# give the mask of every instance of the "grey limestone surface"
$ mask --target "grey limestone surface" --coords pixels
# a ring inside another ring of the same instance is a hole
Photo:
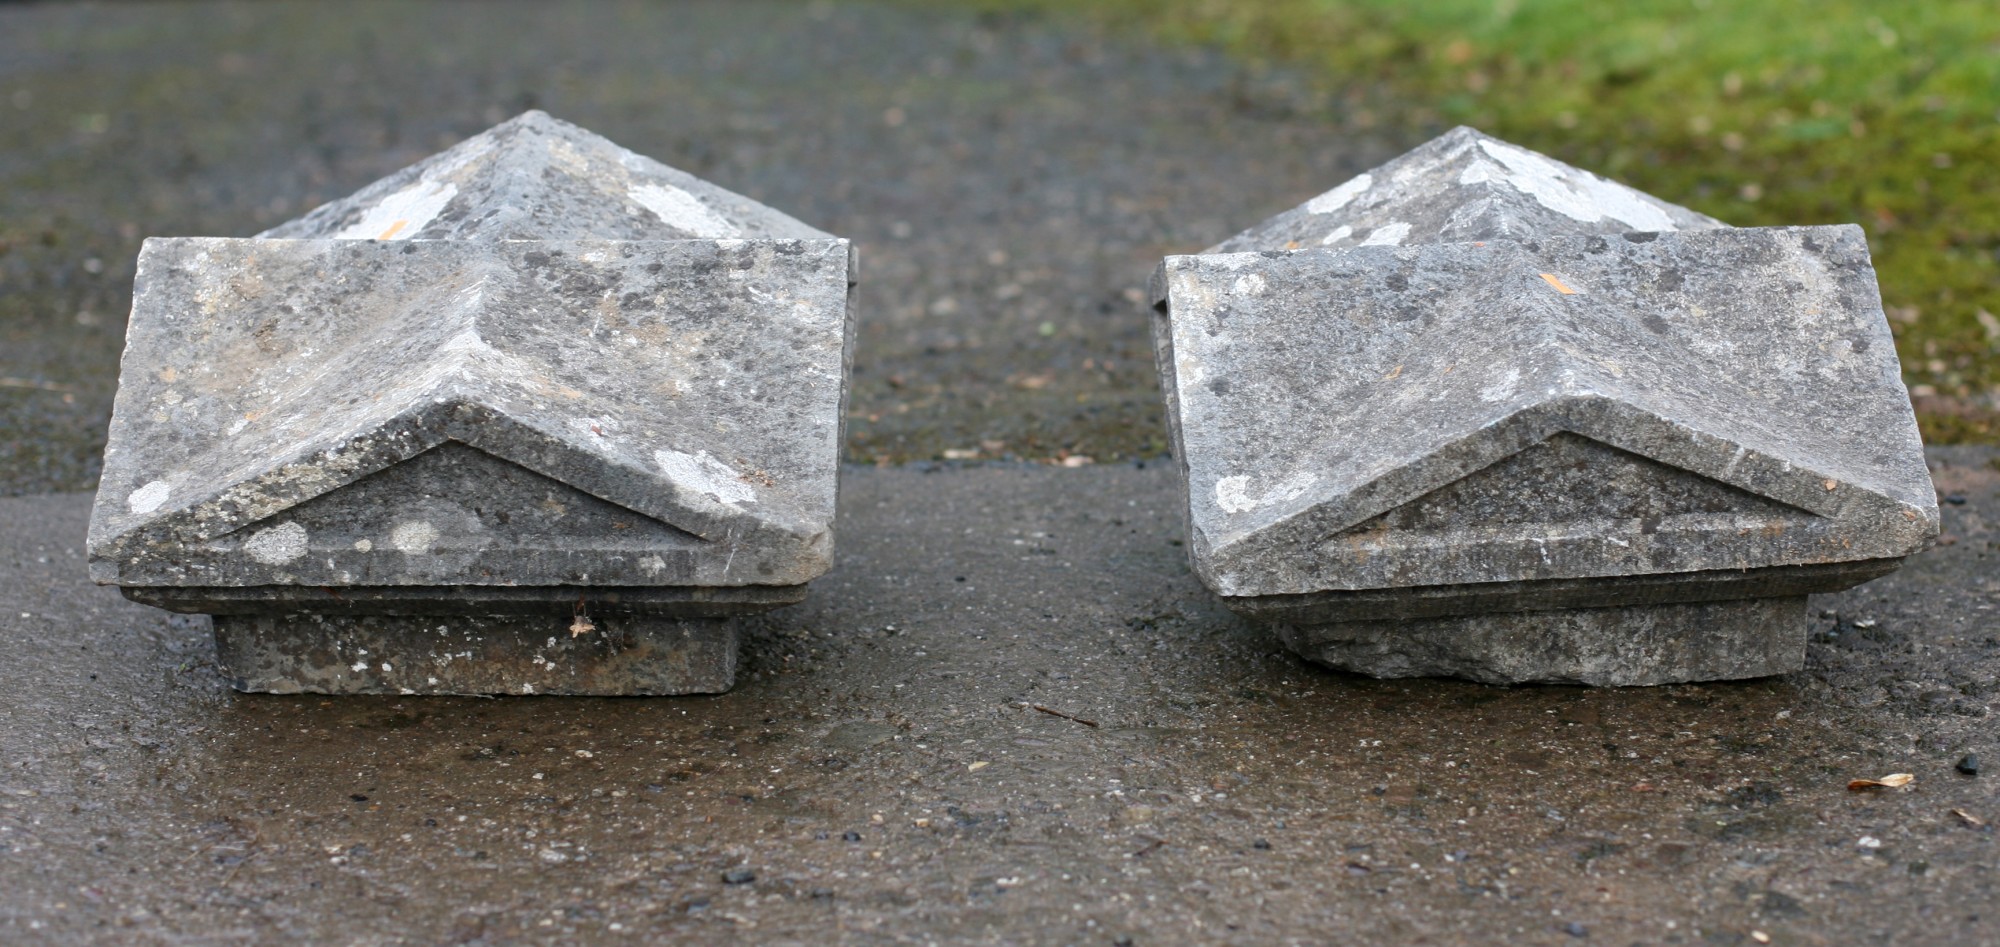
[[[1274,216],[1204,252],[1219,253],[1326,247],[1333,248],[1534,238],[1569,234],[1703,230],[1724,227],[1720,221],[1461,125],[1292,209]]]
[[[1452,676],[1496,685],[1524,682],[1635,686],[1772,676],[1796,671],[1805,662],[1806,595],[1600,607],[1536,608],[1525,610],[1300,624],[1274,623],[1274,633],[1298,655],[1329,666],[1360,671],[1379,677]]]
[[[91,537],[93,577],[160,605],[221,613],[309,612],[327,606],[330,589],[360,592],[337,611],[371,614],[369,628],[414,611],[484,615],[484,598],[461,596],[460,587],[536,588],[553,629],[605,589],[680,589],[681,595],[623,597],[621,607],[665,618],[708,618],[774,607],[797,594],[703,595],[684,590],[799,587],[829,568],[848,353],[850,244],[533,110],[300,219],[253,238],[149,239],[138,264],[132,316]],[[464,667],[453,663],[431,689],[477,689],[491,682]]]
[[[631,240],[828,239],[832,237],[770,207],[620,146],[539,110],[532,110],[294,219],[263,231],[260,238],[442,239],[447,240],[539,240],[582,238]]]
[[[1835,590],[1881,574],[1937,533],[1938,509],[1863,236],[1855,226],[1734,229],[1462,128],[1203,254],[1167,257],[1156,280],[1156,346],[1186,484],[1194,571],[1234,608],[1268,619],[1364,624],[1293,635],[1329,664],[1381,674],[1454,673],[1491,681],[1568,680],[1629,684],[1767,674],[1797,666],[1804,621],[1766,622],[1764,606],[1743,605],[1732,646],[1685,665],[1663,656],[1647,671],[1620,657],[1666,626],[1659,614],[1568,616],[1558,609],[1741,599]],[[1526,646],[1519,629],[1544,620],[1550,642],[1598,643],[1608,670],[1585,671],[1574,660],[1503,654]],[[1409,619],[1410,653],[1398,655],[1392,618]],[[1346,233],[1369,221],[1389,237],[1348,241]],[[1491,612],[1496,626],[1474,633],[1475,615]],[[1719,639],[1688,618],[1687,635]],[[1329,238],[1299,242],[1334,220]]]

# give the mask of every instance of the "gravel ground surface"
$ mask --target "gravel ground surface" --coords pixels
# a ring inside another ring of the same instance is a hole
[[[1652,689],[1497,688],[1445,681],[1373,681],[1316,670],[1218,607],[1186,571],[1170,465],[1109,461],[1159,452],[1163,438],[1136,290],[1159,254],[1208,244],[1426,136],[1376,128],[1288,77],[1055,23],[895,7],[719,2],[639,5],[33,5],[0,9],[0,489],[0,528],[0,943],[434,943],[585,942],[1406,943],[2000,943],[1996,701],[2000,699],[2000,454],[1968,448],[1933,451],[1947,538],[1894,577],[1815,603],[1808,670],[1781,679]],[[860,242],[864,261],[852,457],[890,463],[958,451],[1041,460],[1071,451],[1097,466],[928,464],[847,470],[837,566],[804,603],[756,622],[741,684],[726,696],[672,700],[307,698],[235,695],[216,677],[205,628],[88,585],[80,558],[88,495],[94,474],[137,240],[144,234],[248,234],[340,194],[533,104]],[[1848,779],[1914,773],[1902,789],[1849,792]],[[1988,761],[1980,777],[1953,768],[1969,752]]]

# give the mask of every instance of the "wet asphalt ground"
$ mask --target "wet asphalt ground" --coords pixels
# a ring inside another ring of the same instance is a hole
[[[1954,771],[1966,751],[1995,761],[2000,474],[1991,451],[1938,453],[1949,544],[1918,556],[1903,572],[1846,594],[1816,599],[1806,672],[1753,682],[1636,689],[1500,688],[1450,681],[1374,681],[1316,670],[1217,606],[1185,569],[1169,466],[851,468],[844,487],[839,564],[805,602],[754,623],[739,685],[722,697],[659,699],[322,698],[232,694],[216,674],[205,628],[86,584],[80,553],[87,496],[0,499],[0,627],[10,655],[0,666],[0,941],[413,943],[617,942],[1158,944],[1445,943],[1757,944],[1992,943],[2000,939],[1996,777]],[[1848,779],[1913,773],[1905,788],[1852,793]]]
[[[1991,449],[1934,449],[1947,536],[1893,577],[1814,603],[1807,670],[1781,679],[1643,689],[1497,688],[1447,681],[1372,681],[1314,669],[1215,605],[1186,570],[1171,465],[1149,461],[1164,440],[1136,294],[1157,255],[1208,244],[1426,136],[1371,120],[1347,94],[1069,23],[889,6],[720,3],[595,6],[181,4],[0,6],[0,488],[0,583],[0,943],[988,942],[993,943],[2000,943],[1999,792],[2000,468]],[[326,698],[235,695],[218,679],[202,624],[127,603],[84,579],[81,544],[137,240],[144,234],[248,235],[531,105],[856,239],[862,247],[861,330],[837,566],[802,604],[754,622],[740,685],[726,696],[661,700]],[[1914,773],[1906,788],[1849,792],[1848,779]],[[1072,454],[1099,461],[1079,469],[1018,462]],[[1954,769],[1967,752],[1988,761],[1978,777]],[[1001,461],[932,464],[947,450]]]

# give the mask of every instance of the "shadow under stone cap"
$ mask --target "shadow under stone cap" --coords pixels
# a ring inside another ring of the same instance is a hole
[[[1171,257],[1163,265],[1172,325],[1161,354],[1186,469],[1194,567],[1223,596],[1294,595],[1320,591],[1617,576],[1901,558],[1936,534],[1937,506],[1861,231],[1846,226],[1754,229]]]
[[[89,541],[93,579],[120,585],[201,588],[280,586],[794,586],[828,569],[851,323],[849,243],[534,111],[255,239],[152,238],[141,252],[128,340]]]

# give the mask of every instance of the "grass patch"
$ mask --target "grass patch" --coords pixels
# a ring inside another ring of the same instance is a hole
[[[1170,39],[1219,45],[1241,56],[1303,67],[1352,92],[1350,119],[1431,126],[1468,124],[1742,226],[1858,222],[1867,229],[1903,365],[1929,441],[2000,443],[2000,41],[2000,9],[1990,0],[1364,0],[1100,0],[1088,10],[1123,27],[1142,26]],[[1061,0],[972,0],[991,7],[1073,9]],[[1392,118],[1381,111],[1384,101],[1404,105]]]

